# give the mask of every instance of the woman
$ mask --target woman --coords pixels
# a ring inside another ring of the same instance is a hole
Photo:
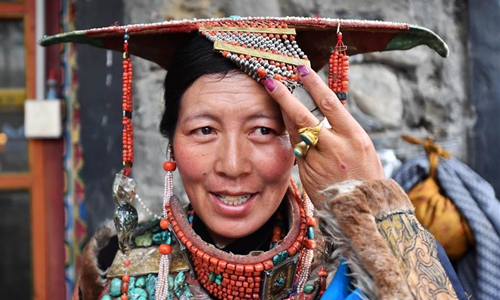
[[[186,209],[171,193],[167,176],[165,218],[140,227],[134,235],[131,250],[120,251],[110,230],[100,232],[86,249],[86,257],[96,257],[97,264],[89,259],[83,268],[76,299],[129,299],[191,299],[242,299],[246,298],[277,299],[337,299],[365,297],[383,299],[456,299],[463,294],[454,274],[446,271],[438,258],[439,247],[413,216],[410,202],[396,183],[385,179],[381,164],[369,137],[340,102],[335,94],[310,67],[302,64],[297,66],[298,81],[306,88],[331,127],[327,127],[296,98],[282,82],[281,77],[257,76],[258,68],[252,69],[238,60],[236,64],[213,50],[212,43],[202,35],[191,35],[171,60],[165,82],[165,106],[160,129],[171,144],[170,161],[165,164],[167,174],[178,168],[190,204]],[[301,182],[307,195],[302,197],[290,179],[294,165],[298,165]],[[122,246],[127,242],[119,237]],[[285,68],[281,75],[288,76]]]

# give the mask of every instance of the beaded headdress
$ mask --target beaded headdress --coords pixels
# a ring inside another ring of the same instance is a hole
[[[131,263],[128,257],[131,236],[137,225],[137,212],[130,202],[136,198],[134,181],[128,177],[133,166],[132,90],[132,66],[130,56],[135,55],[156,63],[167,70],[174,55],[194,34],[201,34],[213,43],[213,49],[236,64],[240,69],[258,82],[270,77],[283,82],[313,113],[318,112],[312,99],[307,100],[308,92],[304,93],[296,69],[300,65],[308,65],[317,71],[328,64],[328,84],[342,103],[347,99],[349,55],[378,51],[405,50],[425,44],[445,58],[448,54],[448,48],[441,38],[426,28],[402,23],[318,18],[254,18],[250,17],[197,20],[169,21],[160,23],[117,26],[70,32],[43,38],[39,43],[44,46],[65,42],[87,43],[94,46],[123,52],[123,171],[117,175],[113,187],[114,199],[117,205],[115,220],[123,262],[121,286],[122,299],[126,299],[131,279],[127,270]],[[290,294],[283,282],[269,270],[284,266],[283,260],[300,252],[301,268],[293,282],[295,293],[302,293],[305,289],[314,247],[312,204],[305,196],[298,205],[302,205],[297,240],[288,242],[288,248],[270,257],[263,263],[245,265],[220,261],[203,250],[190,248],[195,266],[204,269],[198,272],[199,280],[213,296],[225,298],[258,298],[279,299],[284,292]],[[181,243],[187,247],[189,231],[183,232],[177,224],[170,208],[170,199],[173,195],[172,188],[172,172],[176,167],[171,152],[164,166],[166,172],[163,214],[159,226],[165,233],[165,241],[157,248],[161,255],[155,295],[157,299],[165,299],[171,290],[168,278],[172,249],[170,232],[174,232]],[[269,282],[269,288],[263,291],[258,288],[244,287],[250,281],[259,281],[264,270],[266,275],[264,283]],[[320,285],[324,288],[326,274],[319,274],[323,281]],[[223,270],[229,266],[235,268],[228,273]],[[222,277],[220,273],[230,274],[230,279]],[[278,293],[272,290],[279,288]]]

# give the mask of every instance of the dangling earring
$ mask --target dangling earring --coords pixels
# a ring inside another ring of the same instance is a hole
[[[346,53],[347,48],[343,42],[343,37],[340,31],[340,21],[337,28],[337,43],[332,52],[329,61],[329,73],[328,84],[331,90],[336,94],[338,98],[344,106],[347,98],[348,82],[349,56]]]
[[[163,163],[163,167],[166,172],[164,186],[164,193],[162,213],[162,218],[160,221],[160,226],[162,230],[169,230],[170,222],[167,215],[166,207],[170,204],[170,199],[173,195],[173,172],[176,169],[176,165],[171,144],[169,144],[167,151],[167,161]],[[155,299],[166,299],[169,291],[168,284],[168,277],[170,264],[170,260],[169,256],[172,252],[172,248],[170,244],[161,244],[158,249],[161,255],[156,289],[155,294]]]

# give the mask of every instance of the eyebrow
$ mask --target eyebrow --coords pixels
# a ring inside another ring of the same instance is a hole
[[[221,120],[220,118],[211,114],[203,113],[201,114],[196,114],[187,118],[183,121],[183,123],[187,123],[194,120],[203,119],[208,119],[212,120],[216,122],[220,122]],[[280,116],[271,116],[264,114],[254,114],[247,117],[246,120],[266,119],[275,120],[280,120]]]
[[[249,120],[262,119],[262,118],[266,119],[277,120],[281,119],[277,116],[271,116],[264,114],[255,114],[250,116],[246,118]]]
[[[205,114],[197,114],[190,116],[183,121],[182,123],[187,123],[194,120],[203,119],[208,119],[218,122],[216,121],[220,121],[220,118],[217,117],[213,115],[204,113]]]

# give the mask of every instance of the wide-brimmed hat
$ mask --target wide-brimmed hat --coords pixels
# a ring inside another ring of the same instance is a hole
[[[123,51],[123,37],[126,32],[129,36],[129,53],[156,63],[165,69],[168,69],[170,61],[175,52],[194,34],[198,33],[199,27],[207,23],[220,22],[271,22],[285,24],[289,28],[295,29],[297,43],[311,61],[311,66],[317,70],[326,65],[333,48],[337,41],[337,31],[341,31],[343,35],[343,42],[347,47],[347,55],[372,52],[395,50],[406,50],[421,45],[426,45],[443,57],[447,57],[449,50],[445,42],[436,34],[427,28],[401,23],[377,21],[332,19],[315,17],[265,17],[258,18],[252,17],[236,18],[180,20],[168,21],[156,23],[119,26],[113,26],[84,30],[80,30],[44,37],[39,44],[43,46],[68,42],[81,43],[118,51]]]
[[[137,56],[153,62],[168,70],[174,56],[182,47],[196,35],[201,34],[213,43],[214,49],[233,62],[244,72],[259,82],[267,78],[274,78],[284,83],[315,116],[322,118],[321,112],[312,98],[301,85],[297,70],[298,65],[308,65],[317,71],[328,64],[329,70],[328,85],[343,104],[347,98],[349,55],[372,52],[395,50],[406,50],[421,45],[426,45],[445,58],[448,54],[448,46],[439,36],[430,30],[419,26],[391,22],[333,19],[314,17],[286,17],[282,18],[266,17],[231,17],[229,18],[182,20],[156,23],[115,26],[85,30],[81,30],[45,37],[39,42],[43,46],[68,42],[88,44],[98,47],[123,52],[124,61],[122,106],[123,112],[123,163],[127,176],[133,164],[132,87],[132,66],[130,56]]]

